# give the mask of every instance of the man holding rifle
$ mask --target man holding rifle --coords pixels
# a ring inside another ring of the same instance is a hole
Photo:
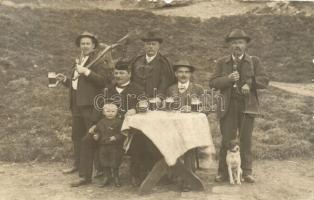
[[[82,153],[81,148],[82,140],[87,133],[89,128],[95,123],[92,118],[94,112],[96,112],[93,104],[95,96],[101,92],[103,88],[112,83],[112,60],[110,55],[101,57],[103,58],[96,61],[95,60],[99,55],[97,49],[99,45],[97,38],[94,34],[88,32],[84,32],[76,38],[76,44],[80,49],[81,53],[72,68],[71,75],[71,79],[62,74],[57,75],[57,79],[62,82],[65,86],[69,88],[70,98],[70,107],[72,115],[72,139],[74,147],[74,164],[72,168],[63,171],[64,174],[73,173],[79,170],[81,164],[85,162],[82,159]],[[72,186],[78,186],[90,182],[90,178],[85,172],[80,170],[80,176],[84,178]],[[91,146],[91,152],[94,148],[96,147]]]

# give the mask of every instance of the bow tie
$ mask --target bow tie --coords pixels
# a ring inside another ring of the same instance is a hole
[[[179,86],[179,88],[178,88],[180,93],[184,93],[186,90],[187,89],[186,86],[182,85],[184,86]]]

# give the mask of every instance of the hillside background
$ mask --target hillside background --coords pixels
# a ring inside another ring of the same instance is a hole
[[[51,89],[47,87],[47,71],[63,72],[69,74],[71,65],[78,51],[74,44],[74,40],[83,30],[88,30],[97,34],[102,42],[111,44],[130,31],[137,29],[143,31],[153,28],[157,28],[163,33],[164,41],[161,52],[173,61],[182,56],[187,57],[197,68],[195,81],[207,87],[209,77],[213,70],[217,58],[228,53],[228,49],[224,41],[224,36],[234,28],[241,28],[245,30],[252,36],[253,40],[249,47],[249,53],[260,57],[272,81],[277,81],[295,83],[309,83],[314,77],[313,60],[314,22],[314,16],[302,14],[288,15],[247,13],[229,16],[215,17],[209,19],[186,17],[163,16],[140,10],[118,10],[86,9],[59,9],[48,7],[39,8],[35,6],[13,6],[1,4],[0,9],[0,109],[0,161],[61,161],[71,157],[71,119],[68,107],[68,91],[62,87]],[[314,155],[314,125],[313,118],[314,104],[313,97],[299,96],[271,87],[267,91],[260,91],[263,117],[257,119],[254,135],[254,154],[257,159],[285,159],[293,157],[310,157]],[[142,44],[139,38],[135,38],[126,50],[126,57],[131,58],[142,53]],[[209,119],[216,146],[219,148],[220,136],[218,132],[217,123],[214,114],[210,114]],[[116,59],[122,55],[120,51],[112,53]]]

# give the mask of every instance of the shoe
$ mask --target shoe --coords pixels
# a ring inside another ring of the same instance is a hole
[[[112,180],[108,177],[104,177],[103,181],[102,182],[99,187],[105,187],[109,185],[111,181]]]
[[[215,178],[215,182],[219,182],[217,183],[227,181],[228,177],[221,174],[218,174]]]
[[[90,184],[91,183],[91,179],[89,179],[81,178],[79,181],[71,183],[71,185],[70,183],[71,187],[78,187],[84,185]]]
[[[114,181],[116,187],[121,187],[121,185],[120,181],[118,177],[116,177],[115,176]]]
[[[244,176],[243,177],[244,181],[250,183],[255,183],[255,178],[251,175],[246,175]]]
[[[71,167],[73,168],[66,169],[61,172],[64,174],[70,174],[74,173],[78,171],[78,168],[76,167]]]

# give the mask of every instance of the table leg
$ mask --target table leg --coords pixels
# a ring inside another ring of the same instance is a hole
[[[162,159],[155,163],[155,164],[151,171],[144,180],[140,186],[139,190],[139,194],[142,195],[148,194],[152,189],[167,172],[169,168],[167,164],[164,159]]]
[[[190,185],[192,190],[200,191],[204,191],[205,189],[203,184],[199,177],[194,173],[190,170],[187,169],[184,165],[184,164],[179,161],[178,161],[174,167],[172,168],[174,168],[173,172],[177,175],[181,177]]]
[[[144,195],[150,193],[153,188],[166,173],[168,172],[169,168],[167,164],[164,159],[162,159],[155,163],[155,164],[151,171],[144,180],[140,186],[139,191],[139,195]],[[190,170],[187,169],[184,165],[184,164],[179,161],[178,161],[174,167],[173,165],[173,171],[176,175],[181,177],[190,185],[192,190],[200,191],[204,191],[205,189],[203,184],[199,177],[194,173]]]

